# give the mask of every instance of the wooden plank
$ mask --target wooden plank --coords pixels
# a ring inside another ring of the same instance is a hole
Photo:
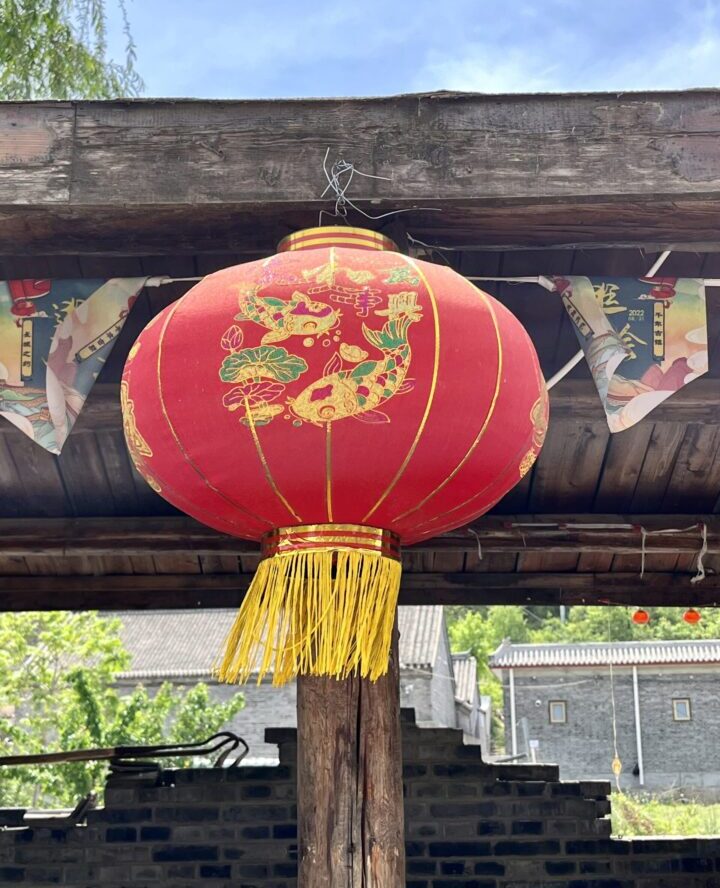
[[[30,103],[3,103],[0,107],[0,204],[37,205],[50,206],[69,202],[74,131],[74,106],[68,102],[34,102]]]
[[[7,444],[8,439],[0,434],[0,489],[3,493],[0,497],[0,516],[4,517],[22,514],[25,507],[25,493],[20,474],[17,469]]]
[[[520,552],[518,556],[517,572],[551,572],[576,571],[580,551],[576,550],[564,553],[532,552]]]
[[[713,510],[720,485],[720,425],[694,424],[688,426],[684,439],[678,452],[661,507],[664,510],[674,510],[679,502],[686,502],[690,499],[697,504],[698,510]],[[714,382],[720,389],[720,383]],[[719,413],[715,420],[720,418]]]
[[[140,511],[140,498],[137,493],[130,464],[131,462],[122,431],[98,431],[96,438],[104,472],[109,482],[109,488],[113,506],[111,511],[117,515],[137,515]]]
[[[157,574],[196,574],[201,573],[201,568],[199,558],[196,554],[183,552],[170,555],[154,555],[153,560]]]
[[[660,510],[671,474],[681,445],[685,435],[686,426],[680,421],[675,422],[656,422],[653,426],[644,460],[631,502],[632,511],[640,513],[652,513]]]
[[[201,569],[203,574],[238,574],[240,570],[239,560],[237,556],[229,555],[206,555],[200,557],[200,561]]]
[[[560,198],[577,194],[631,195],[644,194],[685,196],[717,191],[720,168],[718,104],[720,93],[710,90],[680,93],[486,97],[475,94],[431,94],[369,99],[220,102],[153,100],[131,102],[75,102],[76,116],[72,201],[78,204],[105,204],[109,201],[145,204],[259,203],[279,197],[303,201],[316,199],[326,185],[320,161],[329,145],[333,156],[351,156],[357,166],[380,175],[394,174],[391,183],[374,179],[362,180],[368,198],[424,199],[429,194],[461,199],[469,194],[506,199],[526,195]]]
[[[416,205],[443,209],[443,214],[416,210],[405,218],[409,232],[449,243],[466,242],[488,246],[594,243],[719,243],[720,229],[715,203],[720,193],[720,149],[718,145],[717,90],[663,93],[508,96],[444,93],[364,99],[227,102],[164,100],[27,104],[10,102],[0,106],[0,135],[4,131],[13,153],[0,154],[0,197],[5,225],[0,226],[0,253],[103,252],[144,253],[271,248],[285,229],[314,223],[325,184],[321,161],[329,145],[332,158],[347,156],[361,169],[392,179],[361,179],[353,196],[358,201],[376,201],[377,211]],[[24,142],[17,139],[19,125],[28,132]]]
[[[551,420],[547,438],[534,469],[534,478],[530,501],[530,508],[563,511],[587,511],[592,505],[610,434],[605,420],[592,422],[582,421],[568,421],[554,424],[551,403]]]
[[[29,570],[25,559],[21,557],[9,556],[0,556],[0,575],[28,575]]]
[[[622,511],[630,510],[638,483],[644,464],[654,425],[649,422],[644,422],[620,433],[610,437],[593,506],[600,512],[617,510]]]
[[[399,604],[404,605],[436,604],[455,605],[525,604],[548,605],[571,604],[671,606],[720,606],[720,576],[708,575],[701,583],[691,584],[694,571],[684,574],[666,572],[646,573],[642,581],[636,572],[576,573],[520,573],[510,574],[470,573],[442,574],[412,573],[404,575]],[[129,575],[89,576],[61,576],[56,574],[49,576],[5,576],[0,579],[0,611],[102,609],[157,609],[235,607],[241,602],[251,576],[186,574],[145,576]]]
[[[57,464],[63,479],[66,492],[72,504],[73,513],[78,516],[103,515],[111,511],[114,500],[111,491],[111,485],[106,474],[97,438],[93,435],[70,435],[60,456],[52,458],[57,459]]]
[[[41,516],[54,516],[72,513],[59,470],[57,457],[36,444],[29,437],[13,427],[14,434],[7,437],[6,443],[23,490],[22,511]],[[0,428],[10,424],[0,419]]]
[[[101,562],[103,572],[108,574],[127,575],[131,575],[135,573],[133,564],[131,558],[126,555],[107,555],[102,557]]]
[[[679,514],[654,516],[598,514],[532,514],[502,517],[485,516],[472,525],[445,534],[404,550],[410,572],[453,572],[461,569],[464,554],[466,570],[509,572],[515,570],[515,555],[558,555],[566,570],[572,566],[572,559],[580,553],[605,552],[616,554],[639,554],[642,550],[641,525],[648,531],[678,529],[676,533],[651,534],[645,539],[646,552],[696,553],[700,547],[702,522],[708,527],[708,552],[720,553],[720,517],[706,514],[692,515]],[[184,558],[196,573],[198,556],[220,556],[242,560],[243,571],[252,571],[256,568],[259,548],[257,543],[222,534],[187,517],[114,517],[105,518],[51,519],[12,518],[0,519],[0,555],[7,557],[43,556],[50,557],[105,556],[154,557],[158,572],[180,573],[178,566]],[[479,557],[478,544],[484,557]]]
[[[581,572],[599,573],[609,571],[612,565],[614,556],[612,552],[603,552],[583,550],[579,556],[576,571]]]

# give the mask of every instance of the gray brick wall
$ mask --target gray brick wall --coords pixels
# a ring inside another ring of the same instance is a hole
[[[555,766],[484,764],[477,746],[463,746],[461,731],[446,729],[421,729],[406,721],[402,727],[406,811],[407,888],[720,888],[720,839],[614,841],[609,836],[609,784],[602,782],[560,783]],[[179,888],[213,884],[236,888],[295,888],[297,863],[294,730],[270,731],[268,740],[280,744],[280,765],[226,770],[196,769],[163,772],[159,779],[112,778],[108,785],[106,807],[90,814],[87,827],[0,830],[0,882],[39,886],[59,884],[73,888]]]
[[[264,681],[260,685],[250,682],[241,688],[246,704],[225,728],[241,735],[249,745],[253,760],[277,761],[277,745],[265,742],[265,729],[269,726],[280,728],[296,726],[296,685],[294,681],[280,687],[273,687],[270,681]],[[435,671],[405,668],[401,674],[401,699],[403,708],[414,709],[418,723],[427,726],[456,726],[456,712],[452,686],[448,648],[444,661],[438,663]],[[207,679],[211,697],[218,702],[229,700],[238,692],[237,687]],[[162,681],[144,678],[141,682],[151,695],[156,692]],[[117,684],[122,691],[131,691],[140,681],[123,680]],[[172,682],[179,686],[189,683],[177,679]]]
[[[638,668],[638,682],[645,780],[645,790],[683,789],[690,791],[720,790],[720,685],[716,673],[700,669],[692,672]],[[539,741],[538,760],[558,764],[563,779],[610,779],[613,754],[612,710],[609,673],[606,669],[600,674],[578,669],[515,670],[516,711],[518,722],[526,720],[528,738]],[[619,755],[623,765],[622,784],[624,789],[639,789],[639,777],[632,772],[638,762],[631,669],[615,668],[614,674],[616,722]],[[675,723],[672,716],[672,698],[690,698],[692,707],[692,721]],[[549,723],[548,706],[551,700],[567,701],[568,724],[561,725]],[[506,731],[509,749],[510,715],[508,672],[504,676],[504,702]],[[524,731],[518,728],[519,752],[524,751]]]

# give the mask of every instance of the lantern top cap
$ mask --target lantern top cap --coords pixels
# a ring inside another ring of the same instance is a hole
[[[380,233],[368,229],[345,226],[322,226],[302,230],[289,235],[282,239],[278,246],[278,253],[321,248],[336,246],[356,249],[398,252],[398,247],[391,239]]]

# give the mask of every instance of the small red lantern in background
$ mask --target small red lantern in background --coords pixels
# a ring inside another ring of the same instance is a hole
[[[693,625],[698,624],[701,620],[701,615],[698,611],[691,607],[692,608],[687,609],[683,615],[683,620],[687,623]]]
[[[276,684],[302,674],[378,676],[386,672],[400,578],[400,544],[411,544],[465,524],[488,510],[529,471],[544,441],[548,416],[547,395],[534,348],[525,330],[508,310],[450,269],[403,256],[385,236],[362,229],[331,227],[303,231],[284,239],[276,256],[213,273],[152,320],[130,350],[121,389],[126,437],[135,464],[156,491],[183,511],[220,531],[262,541],[263,557],[230,638],[219,677],[232,681],[272,670]]]
[[[635,624],[640,625],[647,625],[650,621],[650,614],[646,610],[642,608],[638,608],[632,615],[632,620]]]

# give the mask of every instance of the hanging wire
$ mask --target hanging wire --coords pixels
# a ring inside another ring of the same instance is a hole
[[[348,207],[354,210],[369,220],[377,221],[407,212],[418,211],[441,212],[443,208],[435,207],[411,207],[374,215],[368,213],[360,207],[347,196],[347,192],[355,175],[365,178],[387,181],[392,181],[392,177],[378,175],[366,173],[357,168],[353,163],[340,158],[328,167],[330,148],[328,146],[323,161],[323,170],[328,184],[320,196],[324,198],[329,191],[335,195],[335,203],[334,212],[321,210],[319,216],[319,222],[321,226],[323,214],[346,220],[348,213]]]
[[[620,780],[620,776],[622,768],[622,763],[618,752],[617,721],[614,676],[614,664],[610,656],[609,669],[612,719],[613,747],[614,756],[612,764],[612,769],[616,782],[617,790],[621,791]],[[612,629],[609,611],[607,616],[608,636],[608,642],[612,644]]]

